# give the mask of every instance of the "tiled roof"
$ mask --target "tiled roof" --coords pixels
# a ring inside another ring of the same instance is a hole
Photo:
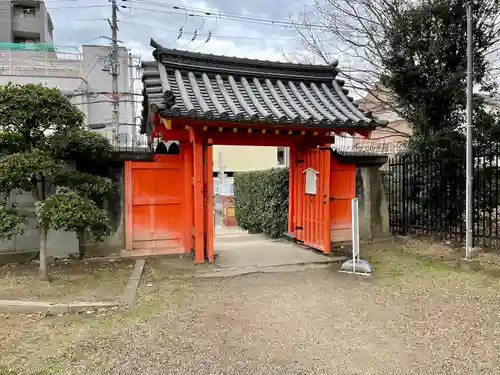
[[[159,111],[166,116],[193,118],[211,120],[277,124],[291,124],[317,128],[330,128],[351,126],[372,128],[386,123],[372,118],[370,113],[361,112],[348,96],[348,90],[343,88],[344,82],[336,78],[337,73],[336,66],[295,64],[237,58],[196,53],[163,48],[152,39],[151,46],[156,49],[153,53],[155,61],[143,62],[143,125],[141,131],[145,132],[149,111]]]

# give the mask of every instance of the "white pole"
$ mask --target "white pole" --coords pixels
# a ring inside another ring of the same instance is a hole
[[[472,256],[473,230],[473,209],[472,205],[473,201],[473,118],[472,98],[473,94],[473,27],[472,2],[468,0],[467,5],[467,123],[466,146],[466,247],[466,259],[470,260]]]
[[[352,231],[353,265],[353,272],[356,272],[356,262],[359,258],[359,239],[358,206],[358,198],[352,198]]]

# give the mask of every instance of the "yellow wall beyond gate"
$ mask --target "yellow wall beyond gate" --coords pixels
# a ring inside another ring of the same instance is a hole
[[[277,147],[251,146],[229,146],[213,145],[213,171],[219,171],[220,162],[221,160],[224,172],[242,172],[254,170],[260,170],[272,168],[278,166],[277,157]]]

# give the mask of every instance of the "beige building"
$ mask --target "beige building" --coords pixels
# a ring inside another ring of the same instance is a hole
[[[245,172],[259,170],[264,170],[272,168],[288,166],[288,148],[261,146],[226,146],[218,145],[213,147],[214,191],[219,194],[232,194],[234,191],[234,183],[233,174],[239,172]]]
[[[375,118],[382,120],[387,120],[389,124],[384,128],[380,128],[373,131],[369,139],[364,139],[360,137],[355,139],[353,147],[362,151],[381,153],[389,155],[393,155],[405,148],[412,131],[409,123],[397,114],[393,105],[395,101],[389,90],[379,86],[374,91],[369,93],[357,102],[360,109],[367,112],[371,112]]]
[[[214,171],[218,172],[222,170],[226,173],[242,172],[267,169],[286,165],[284,158],[285,151],[277,147],[257,146],[213,146],[213,153]]]

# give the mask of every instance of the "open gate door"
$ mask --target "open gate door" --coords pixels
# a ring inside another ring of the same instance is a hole
[[[330,148],[325,147],[318,149],[298,149],[296,154],[295,167],[295,175],[293,176],[294,190],[294,208],[296,240],[306,245],[321,251],[327,254],[331,252],[330,229],[330,185],[331,159]]]
[[[184,181],[180,155],[155,155],[156,159],[150,162],[134,161],[126,161],[125,166],[126,220],[126,249],[122,251],[122,256],[146,256],[166,254],[176,254],[185,252],[183,237],[184,229],[183,211]]]
[[[338,242],[351,241],[352,237],[352,217],[351,204],[352,198],[356,197],[356,168],[355,164],[342,164],[338,162],[334,156],[332,156],[331,181],[330,186],[332,199],[330,209],[331,239],[333,243]]]

